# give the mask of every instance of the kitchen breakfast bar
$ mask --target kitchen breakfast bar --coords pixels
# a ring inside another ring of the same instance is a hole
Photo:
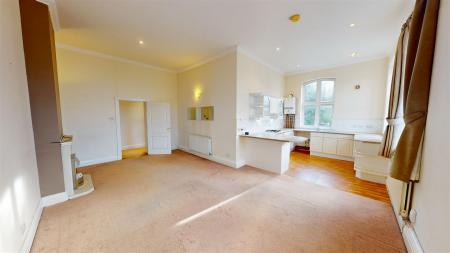
[[[289,169],[290,155],[292,144],[290,143],[308,140],[305,138],[296,136],[288,135],[257,134],[249,134],[247,135],[240,135],[240,145],[243,157],[242,158],[245,162],[245,164],[257,168],[279,174],[283,174]]]

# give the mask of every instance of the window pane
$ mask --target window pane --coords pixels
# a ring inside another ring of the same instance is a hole
[[[333,101],[334,93],[334,81],[322,81],[321,84],[321,102],[329,102]]]
[[[319,121],[319,125],[321,126],[325,126],[330,127],[332,122],[333,108],[333,106],[331,105],[321,105],[320,108]]]
[[[316,100],[317,83],[313,82],[311,83],[307,83],[309,84],[304,85],[304,90],[303,88],[304,94],[304,101],[307,102],[312,102],[316,101]]]
[[[304,118],[303,123],[305,125],[310,126],[314,125],[315,121],[315,111],[316,107],[314,106],[304,106],[303,114]]]

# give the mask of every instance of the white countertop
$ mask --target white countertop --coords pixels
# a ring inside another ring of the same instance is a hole
[[[353,135],[355,134],[355,132],[344,130],[325,129],[307,128],[299,128],[297,129],[293,129],[293,131],[309,132],[326,133],[342,134],[346,134]]]
[[[278,135],[272,134],[256,133],[255,133],[247,135],[243,134],[240,135],[241,137],[256,138],[270,140],[285,142],[289,142],[291,141],[287,138],[291,136]]]
[[[243,137],[255,138],[271,140],[286,142],[304,142],[308,140],[309,139],[304,137],[298,136],[288,135],[268,133],[254,133],[247,135],[241,134],[243,135],[239,135]]]
[[[356,141],[370,142],[377,143],[381,143],[383,138],[383,136],[379,134],[355,134],[354,139]]]
[[[253,138],[257,138],[271,140],[287,142],[299,142],[307,140],[307,138],[297,136],[282,134],[291,131],[315,132],[320,133],[341,134],[354,135],[354,140],[359,141],[372,142],[377,143],[381,143],[383,136],[380,134],[362,133],[358,133],[350,131],[343,130],[325,129],[319,129],[301,128],[299,129],[281,129],[281,132],[269,133],[268,132],[250,133],[249,135],[241,134],[238,136]],[[301,140],[300,138],[304,138],[306,140]]]

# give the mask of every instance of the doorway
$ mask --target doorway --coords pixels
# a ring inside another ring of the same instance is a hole
[[[117,148],[117,160],[122,160],[125,152],[126,158],[137,157],[148,154],[153,155],[171,154],[172,150],[171,137],[171,121],[170,104],[166,102],[151,102],[145,99],[123,98],[115,97],[115,109]],[[126,113],[129,104],[132,107],[140,107],[137,109],[131,109],[133,115],[132,120],[128,120],[130,115]],[[135,137],[131,143],[126,139],[125,135],[130,135],[130,131]],[[131,122],[132,129],[136,128],[137,130],[130,130],[128,125]],[[125,119],[121,120],[122,116]]]
[[[144,99],[143,101],[134,99],[134,100],[119,99],[118,101],[120,126],[120,143],[121,159],[137,158],[148,154],[147,133],[147,117],[146,102]]]

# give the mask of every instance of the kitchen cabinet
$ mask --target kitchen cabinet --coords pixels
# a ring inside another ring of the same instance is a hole
[[[389,169],[389,159],[378,155],[378,152],[380,148],[382,136],[377,139],[377,135],[365,135],[355,135],[354,148],[355,159],[354,168],[356,172],[355,174],[358,178],[369,181],[379,183],[385,184]]]
[[[323,140],[322,136],[311,136],[310,139],[310,151],[317,152],[322,152]]]
[[[349,139],[338,139],[337,142],[337,155],[348,156],[353,156],[353,140]]]
[[[323,143],[322,152],[328,154],[337,154],[337,139],[335,138],[324,137],[323,139]]]
[[[336,159],[347,160],[353,161],[353,135],[349,134],[320,133],[312,132],[310,135],[310,147],[311,155],[327,157]]]
[[[253,120],[263,119],[261,118],[277,119],[283,116],[283,99],[264,95],[261,93],[250,93],[249,98],[249,118]]]

